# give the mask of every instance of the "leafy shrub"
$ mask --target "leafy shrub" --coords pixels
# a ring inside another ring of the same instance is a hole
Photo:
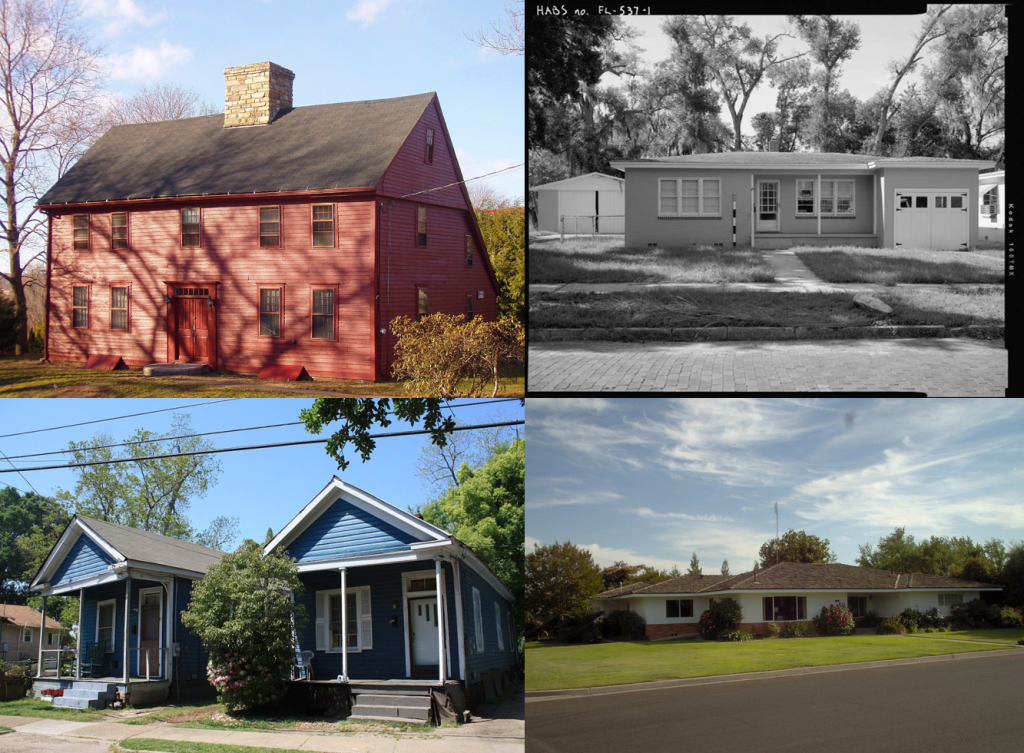
[[[1024,637],[1020,638],[1019,638],[1017,642],[1018,644],[1024,646]]]
[[[30,353],[42,353],[44,348],[45,330],[45,322],[40,322],[28,332],[28,348]]]
[[[26,667],[19,665],[8,665],[0,660],[0,691],[4,696],[1,700],[10,700],[16,697],[23,697],[26,691],[32,687],[32,678]]]
[[[17,342],[19,329],[15,312],[15,303],[12,297],[0,291],[0,353],[13,349]]]
[[[807,622],[791,622],[786,624],[785,638],[797,638],[812,637],[817,634],[817,627],[813,621]]]
[[[922,615],[917,609],[908,608],[902,612],[897,617],[907,630],[907,632],[916,632],[920,624]]]
[[[547,635],[542,621],[535,618],[528,617],[525,622],[525,639],[528,641],[536,641]]]
[[[1011,628],[1024,626],[1024,619],[1018,611],[1013,608],[1008,606],[1003,606],[1000,611],[1000,625],[1003,627]]]
[[[908,631],[906,626],[899,616],[894,616],[890,617],[884,617],[880,619],[875,632],[881,635],[896,634],[902,635]]]
[[[578,606],[566,613],[556,631],[558,639],[567,643],[596,643],[601,641],[601,635],[596,620],[600,613],[592,610],[585,606]]]
[[[833,604],[822,607],[821,612],[813,621],[820,635],[828,636],[851,635],[854,629],[854,619],[852,613],[845,604]]]
[[[767,633],[766,637],[771,638],[778,638],[781,632],[780,627],[777,623],[772,622],[767,624]]]
[[[646,623],[643,617],[634,611],[624,610],[615,610],[606,615],[599,625],[600,634],[606,638],[623,638],[627,640],[635,640],[644,638]]]
[[[737,622],[742,619],[742,610],[738,602],[730,598],[716,601],[710,608],[701,615],[699,622],[699,634],[706,640],[716,640],[720,633],[732,630]]]
[[[985,628],[999,625],[1001,619],[1000,608],[994,605],[989,605],[979,598],[963,604],[951,606],[952,624],[957,629]]]
[[[748,641],[753,639],[753,635],[747,631],[741,630],[734,630],[721,633],[719,637],[719,641]]]
[[[937,628],[945,624],[945,619],[939,611],[937,607],[932,607],[921,614],[919,621],[919,627],[926,629]]]

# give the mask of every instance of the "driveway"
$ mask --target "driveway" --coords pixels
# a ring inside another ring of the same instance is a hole
[[[1003,751],[1020,750],[1024,727],[1020,706],[1024,691],[1024,652],[974,658],[970,660],[846,670],[838,672],[561,699],[540,699],[527,702],[527,753],[593,753],[597,751],[700,751],[704,753],[733,753],[743,751],[804,753],[815,748],[835,753],[862,753],[866,750],[898,750],[958,753],[979,750]]]

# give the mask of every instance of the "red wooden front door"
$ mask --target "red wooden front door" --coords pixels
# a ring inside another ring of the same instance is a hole
[[[176,360],[189,362],[210,363],[210,333],[213,316],[213,308],[208,305],[206,296],[192,297],[176,295],[174,302],[177,345]]]

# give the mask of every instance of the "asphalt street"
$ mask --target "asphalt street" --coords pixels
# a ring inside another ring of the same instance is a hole
[[[805,751],[817,750],[835,753],[878,751],[925,752],[1024,751],[1024,651],[994,652],[983,657],[925,664],[895,666],[573,698],[528,700],[526,753],[573,753],[689,751],[712,753]]]

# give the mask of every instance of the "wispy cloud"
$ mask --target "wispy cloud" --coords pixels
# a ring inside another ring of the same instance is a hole
[[[690,557],[681,558],[677,560],[645,554],[640,554],[626,548],[606,547],[596,543],[578,545],[583,549],[591,552],[595,562],[602,567],[608,567],[617,561],[624,561],[632,565],[642,564],[669,571],[673,566],[679,566],[686,563]]]
[[[354,8],[347,13],[348,20],[359,21],[363,22],[363,27],[365,28],[374,23],[390,4],[390,0],[359,0]]]
[[[527,509],[534,510],[553,507],[576,505],[598,505],[623,499],[623,495],[607,490],[579,491],[567,492],[553,489],[546,490],[539,494],[529,496],[526,503]]]
[[[141,7],[133,0],[81,0],[82,16],[105,19],[104,32],[110,35],[116,34],[135,24],[143,26],[152,26],[167,17],[167,13],[163,11],[156,12],[147,10]]]
[[[191,59],[192,55],[191,49],[162,40],[158,48],[135,47],[130,53],[108,56],[106,62],[111,79],[132,80],[147,82],[158,80],[170,69]]]
[[[528,553],[532,552],[535,546],[542,545],[545,543],[541,540],[528,535],[527,535],[525,539],[526,552]]]
[[[696,515],[686,513],[670,512],[659,512],[646,507],[628,508],[623,510],[623,512],[632,512],[639,516],[652,519],[669,520],[706,521],[732,521],[732,517],[700,514]]]

